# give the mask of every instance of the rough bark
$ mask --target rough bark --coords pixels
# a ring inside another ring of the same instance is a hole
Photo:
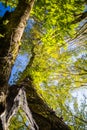
[[[7,112],[6,118],[8,122],[8,118],[12,115],[9,116],[8,114],[12,112],[10,112],[14,104],[14,99],[17,95],[19,90],[22,89],[24,89],[26,93],[27,97],[28,107],[29,107],[32,114],[33,118],[34,119],[36,123],[39,127],[40,130],[70,130],[70,129],[61,119],[57,117],[54,111],[50,108],[48,106],[37,93],[33,85],[31,80],[27,77],[28,78],[24,78],[26,79],[22,81],[21,84],[15,85],[10,87],[9,90],[9,94],[7,98],[7,110],[6,114]],[[36,130],[39,128],[35,128]],[[24,105],[25,107],[25,104]]]
[[[6,25],[2,25],[2,23],[0,27],[2,27],[0,31],[0,34],[4,35],[2,36],[4,37],[0,37],[0,114],[4,111],[5,105],[4,106],[5,102],[5,99],[7,94],[8,86],[8,82],[12,67],[16,58],[20,46],[20,42],[24,29],[26,25],[26,23],[29,18],[30,12],[34,3],[34,0],[31,0],[29,3],[24,0],[20,1],[20,0],[19,1],[18,5],[14,12],[10,15],[10,20],[8,19],[5,20],[9,20],[9,21]],[[2,18],[0,22],[3,23],[3,19],[4,21],[6,16],[6,13],[5,16]]]
[[[10,120],[12,117],[13,116],[16,114],[17,114],[18,110],[21,109],[22,109],[26,116],[30,126],[31,130],[38,130],[38,127],[34,120],[32,116],[32,114],[28,106],[26,95],[24,86],[22,86],[22,87],[18,85],[17,87],[17,85],[15,86],[11,86],[9,90],[9,93],[7,97],[7,101],[6,114],[5,113],[6,119],[6,130],[7,130],[10,123]],[[13,87],[13,89],[11,88]]]
[[[31,0],[31,2],[27,3],[23,0],[23,2],[18,1],[20,2],[19,3],[17,7],[13,13],[12,14],[10,18],[10,20],[6,26],[5,27],[6,30],[3,31],[7,31],[4,34],[4,38],[3,36],[0,40],[0,73],[1,71],[0,76],[0,84],[4,84],[7,83],[9,78],[12,66],[14,63],[16,56],[17,56],[20,45],[20,41],[25,27],[26,25],[26,23],[29,18],[30,12],[34,2],[34,0]],[[2,33],[1,31],[0,33]]]
[[[7,125],[10,119],[14,113],[14,111],[17,112],[18,108],[20,105],[20,90],[22,93],[23,91],[22,96],[24,92],[23,88],[25,88],[25,91],[27,95],[28,106],[26,104],[27,113],[25,112],[29,118],[35,119],[36,123],[35,124],[34,119],[32,123],[31,123],[35,130],[39,129],[38,128],[37,126],[38,125],[40,130],[70,130],[68,126],[59,118],[56,115],[54,111],[50,109],[47,105],[39,96],[36,92],[33,85],[32,86],[32,81],[28,78],[25,79],[21,84],[9,87],[8,85],[8,81],[11,71],[13,65],[16,57],[17,56],[20,45],[20,41],[25,27],[26,25],[26,21],[28,20],[30,13],[31,10],[34,3],[34,0],[31,0],[28,4],[27,0],[19,0],[18,6],[17,7],[14,12],[10,15],[10,19],[8,23],[1,29],[0,33],[2,33],[3,37],[0,38],[0,116],[2,117],[0,120],[0,126],[1,130],[7,130],[6,126],[5,125]],[[30,112],[31,111],[33,116],[33,117],[32,118],[30,113]],[[2,128],[2,124],[3,124],[4,128]],[[27,108],[31,108],[29,112],[29,109]],[[23,103],[21,106],[23,107]],[[24,100],[25,102],[27,101],[25,100]],[[4,113],[4,114],[1,113],[5,112]],[[31,128],[32,130],[34,129],[32,128]],[[2,21],[4,20],[3,18]],[[15,106],[17,107],[14,107]],[[37,125],[36,124],[37,122]]]

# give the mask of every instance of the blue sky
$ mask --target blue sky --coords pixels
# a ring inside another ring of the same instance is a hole
[[[14,66],[13,67],[11,75],[9,82],[11,84],[12,84],[16,81],[18,77],[18,73],[23,71],[28,63],[29,62],[29,58],[28,54],[21,55],[19,54],[17,58]],[[12,11],[15,9],[10,7],[11,6],[5,7],[0,1],[0,16],[2,17],[5,13],[7,11],[11,12]],[[72,95],[74,94],[75,97],[77,97],[79,98],[77,99],[82,100],[82,96],[83,94],[86,95],[86,93],[85,93],[86,91],[87,93],[86,88],[84,92],[84,88],[83,90],[78,90],[73,92]],[[28,27],[26,29],[27,32],[27,29],[32,28],[33,23],[34,23],[33,19],[31,19],[30,21],[29,19]],[[87,10],[87,6],[86,5],[85,10]],[[79,102],[81,101],[77,101]]]
[[[25,53],[24,55],[19,54],[16,59],[15,63],[12,69],[11,75],[9,80],[9,84],[11,84],[12,85],[13,83],[14,85],[17,80],[19,76],[19,73],[22,72],[23,72],[23,71],[26,67],[29,61],[29,58],[28,54]]]
[[[12,69],[11,75],[9,80],[9,84],[13,84],[16,82],[14,81],[18,81],[17,80],[19,76],[18,77],[19,72],[22,72],[25,68],[29,61],[28,53],[27,55],[26,53],[23,55],[19,54],[16,59],[15,63]],[[14,8],[9,7],[11,6],[5,7],[0,1],[0,15],[2,18],[6,11],[9,11],[10,12],[14,10]],[[31,22],[28,23],[31,25],[30,27],[33,27],[31,26],[33,25],[29,23],[32,23],[32,19]]]
[[[14,8],[9,7],[11,6],[5,7],[2,3],[1,1],[0,3],[0,15],[1,17],[6,13],[4,12],[9,11],[10,12],[14,10]]]

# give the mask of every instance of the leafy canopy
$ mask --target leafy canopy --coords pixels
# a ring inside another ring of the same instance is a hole
[[[74,22],[78,16],[82,13],[84,6],[84,1],[82,0],[65,0],[67,1],[62,0],[58,1],[58,0],[53,1],[51,0],[36,0],[34,6],[34,7],[31,13],[31,18],[34,20],[32,28],[28,31],[25,30],[25,31],[22,42],[22,46],[21,50],[24,51],[34,58],[32,64],[27,66],[27,67],[23,74],[22,73],[22,77],[23,79],[26,75],[30,75],[32,78],[38,93],[42,96],[53,109],[58,110],[58,108],[65,110],[66,109],[62,106],[66,104],[66,99],[70,97],[70,90],[85,85],[87,81],[87,72],[86,74],[87,68],[86,66],[87,62],[87,41],[85,41],[84,49],[79,45],[74,46],[74,50],[70,45],[73,45],[68,42],[69,43],[66,43],[67,39],[73,38],[74,39],[77,33],[77,29],[78,23],[74,24]],[[9,0],[8,1],[8,5],[13,6],[14,6],[14,0],[13,2]],[[17,3],[17,1],[16,0],[15,3],[15,7]],[[3,0],[3,3],[7,1]]]

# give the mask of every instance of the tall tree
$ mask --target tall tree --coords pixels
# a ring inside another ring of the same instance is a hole
[[[3,129],[7,130],[9,125],[10,120],[13,115],[17,113],[17,112],[21,107],[23,111],[24,111],[26,116],[28,119],[30,127],[30,129],[35,130],[33,129],[48,130],[68,130],[70,129],[61,119],[57,117],[54,111],[47,106],[47,105],[41,98],[37,93],[35,88],[32,82],[33,82],[32,78],[29,75],[24,77],[23,81],[13,86],[9,86],[8,83],[12,67],[18,54],[19,49],[20,45],[20,41],[24,31],[26,24],[27,20],[29,19],[30,13],[32,9],[35,3],[34,10],[32,13],[34,17],[37,21],[39,23],[40,21],[42,27],[45,38],[45,40],[42,36],[42,42],[44,42],[48,37],[48,44],[51,39],[49,37],[53,36],[54,38],[56,33],[60,38],[60,42],[64,37],[65,35],[69,33],[69,28],[72,26],[68,26],[75,21],[78,22],[80,18],[84,14],[77,15],[80,13],[79,12],[76,7],[74,11],[72,9],[75,3],[77,6],[78,0],[77,2],[75,1],[70,4],[73,5],[69,7],[69,10],[66,10],[66,4],[68,8],[69,2],[69,1],[63,3],[63,7],[62,5],[62,0],[58,3],[58,1],[55,1],[55,3],[49,1],[45,1],[43,0],[40,2],[32,0],[20,0],[13,2],[13,4],[16,7],[14,12],[11,13],[7,12],[5,14],[1,19],[0,22],[0,70],[0,118],[1,116],[0,123],[1,128],[3,124]],[[31,67],[33,60],[35,55],[33,54],[30,60],[29,66],[27,67]],[[61,14],[57,16],[59,17],[55,17],[55,19],[50,19],[55,15],[56,11]],[[7,4],[12,4],[12,3],[11,1],[2,0],[2,2],[4,2]],[[58,7],[56,10],[56,8],[57,3],[59,8],[61,5],[63,8],[63,10],[58,10]],[[71,15],[76,15],[79,17],[77,17],[78,19],[73,18],[73,20],[71,19]],[[58,42],[58,37],[56,37],[56,39],[54,43]],[[65,34],[62,30],[60,34],[59,32],[64,28]],[[62,16],[63,12],[65,15],[67,12],[67,16],[63,15],[63,18]],[[80,6],[79,5],[79,10],[82,10]],[[83,3],[83,0],[79,2]],[[77,14],[75,14],[75,11],[77,11]],[[57,20],[61,21],[57,23]],[[48,5],[50,5],[50,9],[49,7]],[[55,29],[53,32],[53,28]],[[69,12],[67,11],[72,10]],[[41,20],[40,18],[41,15]],[[84,18],[86,17],[85,15]],[[46,25],[48,24],[49,26]]]
[[[37,119],[35,119],[40,129],[69,129],[67,125],[66,125],[57,117],[56,117],[55,113],[50,110],[40,97],[36,94],[36,90],[35,90],[30,82],[29,83],[27,82],[28,78],[24,81],[24,85],[22,84],[17,87],[17,86],[12,88],[11,86],[9,89],[8,82],[8,81],[11,71],[13,65],[16,57],[17,56],[20,44],[19,45],[25,26],[26,26],[26,22],[28,19],[32,8],[34,3],[34,0],[29,1],[19,0],[18,4],[15,10],[8,19],[5,18],[8,17],[6,13],[3,18],[1,20],[1,28],[0,33],[3,35],[0,40],[0,113],[2,121],[0,124],[3,124],[3,129],[7,129],[8,124],[12,114],[14,114],[18,108],[19,107],[23,107],[22,109],[24,110],[27,116],[30,121],[31,129],[38,129],[38,128],[34,121],[33,120],[29,110],[30,106],[31,106],[31,110],[33,115],[33,117]],[[26,90],[24,92],[23,88],[28,89],[29,87],[30,86],[29,92],[26,94],[31,94],[26,97],[28,98],[30,97],[32,99],[28,99],[28,104],[28,106],[26,101],[24,98],[26,98],[25,94],[24,93]],[[19,98],[21,96],[20,94],[24,95],[22,96],[23,99],[22,103],[20,103]],[[6,20],[9,20],[7,24],[5,25],[3,25],[3,21],[7,21]],[[2,112],[4,112],[5,110],[4,118]],[[10,90],[11,88],[12,90],[12,91]],[[14,88],[14,92],[13,90]],[[28,107],[29,104],[29,108]],[[24,107],[25,106],[27,107]]]

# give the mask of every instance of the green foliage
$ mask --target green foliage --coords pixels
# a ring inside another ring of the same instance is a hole
[[[7,6],[16,7],[18,2],[18,0],[1,0],[1,3],[2,1],[4,5]]]
[[[41,31],[36,30],[40,27],[36,24],[35,24],[28,34],[28,32],[27,32],[27,36],[28,36],[26,41],[23,45],[22,48],[26,47],[25,43],[28,45],[29,49],[29,54],[32,55],[32,46],[34,47],[33,52],[34,50],[35,56],[32,66],[26,67],[28,68],[24,71],[23,76],[29,75],[28,74],[32,76],[33,80],[33,82],[35,85],[39,94],[46,100],[49,105],[55,109],[59,106],[60,108],[60,104],[64,104],[65,100],[70,97],[70,90],[71,90],[82,85],[86,85],[85,84],[87,80],[86,79],[87,74],[84,72],[84,73],[82,72],[87,70],[84,70],[86,66],[86,60],[85,60],[87,52],[86,50],[86,46],[83,46],[83,48],[79,46],[78,49],[76,47],[75,49],[70,51],[71,50],[67,49],[68,43],[67,43],[62,46],[58,44],[55,44],[54,39],[49,40],[49,42],[44,38],[47,43],[47,44],[41,41],[43,34],[39,32]],[[73,56],[75,59],[75,61],[73,61]],[[24,38],[25,40],[25,36],[26,34],[24,34]],[[51,43],[52,41],[52,45]],[[84,53],[84,57],[83,55]]]
[[[9,130],[29,130],[30,128],[28,121],[26,117],[26,116],[21,108],[20,108],[17,113],[18,114],[13,115],[13,116],[10,121]]]
[[[72,48],[72,44],[70,47],[70,43],[66,43],[65,39],[70,38],[70,36],[73,37],[73,34],[77,34],[75,27],[78,25],[74,25],[70,24],[74,19],[68,19],[69,26],[65,26],[65,23],[61,24],[61,17],[59,17],[59,21],[55,20],[54,13],[51,16],[48,11],[45,18],[44,16],[44,9],[45,7],[39,9],[36,5],[36,7],[38,15],[33,13],[34,17],[36,21],[35,21],[34,25],[30,31],[24,34],[24,40],[26,35],[27,35],[26,40],[27,38],[26,42],[29,48],[29,54],[33,56],[32,50],[32,46],[34,47],[33,51],[35,55],[33,62],[31,66],[27,67],[23,74],[24,76],[29,75],[32,77],[33,81],[34,84],[37,89],[38,94],[47,102],[49,106],[53,108],[59,116],[63,115],[64,117],[64,121],[65,121],[71,126],[72,130],[80,128],[79,127],[79,123],[83,129],[83,123],[76,118],[74,118],[70,112],[68,114],[67,112],[70,108],[65,105],[67,99],[69,100],[71,96],[70,91],[82,86],[85,86],[87,81],[87,72],[86,74],[87,68],[86,66],[87,62],[87,48],[83,41],[80,40],[81,45],[79,45],[79,39],[77,44],[77,46],[75,42],[75,46],[73,50]],[[77,102],[78,101],[74,102],[74,110],[76,113],[78,118],[80,113],[81,115],[81,111],[80,110],[78,115],[78,106]],[[72,10],[74,9],[74,6],[77,6],[77,14],[79,14],[81,10],[79,10],[83,7],[77,4],[73,3]],[[76,12],[72,11],[72,17]],[[25,42],[24,43],[23,48],[26,47]],[[43,15],[40,14],[43,10]],[[55,22],[54,22],[50,20],[54,20]],[[70,3],[68,7],[69,9]],[[86,38],[84,41],[86,42]],[[62,15],[64,14],[65,15],[63,12]],[[66,16],[69,17],[71,16]]]
[[[1,34],[0,33],[0,38],[5,36]]]
[[[30,55],[30,59],[34,57],[32,64],[27,66],[27,67],[23,74],[22,73],[22,78],[24,78],[28,75],[32,76],[33,82],[39,95],[42,96],[45,101],[54,109],[55,109],[60,116],[63,114],[68,122],[72,123],[70,120],[74,118],[71,115],[68,121],[68,116],[69,116],[66,112],[66,108],[65,104],[66,100],[70,98],[70,90],[79,87],[86,85],[87,79],[87,72],[86,74],[87,68],[86,66],[87,62],[87,48],[83,44],[84,49],[79,46],[76,45],[76,48],[70,50],[69,48],[70,44],[69,41],[67,44],[66,39],[70,38],[75,38],[77,32],[76,28],[79,24],[73,24],[73,20],[74,22],[78,16],[82,13],[84,6],[84,1],[82,0],[59,0],[61,1],[55,0],[56,1],[50,0],[36,0],[34,6],[34,7],[31,13],[31,16],[35,22],[33,26],[29,31],[25,31],[24,36],[22,42],[21,51],[22,53],[26,52]],[[17,124],[15,129],[23,130],[21,129],[26,127],[24,125],[27,119],[25,117],[23,122],[22,118],[19,113],[11,119],[10,129],[14,129],[14,121]],[[13,1],[8,0],[7,3],[6,2],[6,0],[3,0],[3,2],[11,6],[16,6],[18,1]],[[75,110],[77,113],[78,106],[76,101],[75,100],[74,105]],[[73,122],[77,123],[78,121],[74,119]],[[85,56],[81,55],[84,51]],[[32,62],[30,60],[29,64]],[[73,126],[72,129],[74,129]],[[19,120],[21,119],[22,121]]]
[[[69,125],[70,125],[72,130],[81,130],[86,129],[87,119],[87,115],[86,111],[87,107],[86,103],[87,101],[87,97],[86,96],[82,96],[84,97],[82,101],[81,100],[79,104],[78,101],[79,100],[75,97],[72,97],[71,102],[73,104],[71,108],[69,102],[68,103],[65,109],[66,110],[62,109],[62,114],[65,115],[64,118],[64,120],[66,120],[68,124]],[[67,115],[66,113],[67,111]]]
[[[42,0],[40,1],[36,1],[35,6],[34,4],[34,8],[32,12],[32,13],[37,21],[38,22],[42,22],[43,28],[44,32],[45,30],[45,35],[48,36],[47,39],[52,37],[56,37],[56,39],[61,40],[68,34],[72,36],[73,36],[74,33],[75,35],[75,30],[74,30],[77,25],[71,25],[72,21],[74,21],[76,19],[76,15],[80,14],[83,9],[84,6],[81,5],[83,5],[83,1],[82,0],[78,1],[80,0],[75,1],[77,0],[70,0],[72,1],[68,0],[67,1],[59,0],[61,1],[55,0],[56,1],[44,0],[46,1]],[[50,32],[51,30],[51,34]]]

